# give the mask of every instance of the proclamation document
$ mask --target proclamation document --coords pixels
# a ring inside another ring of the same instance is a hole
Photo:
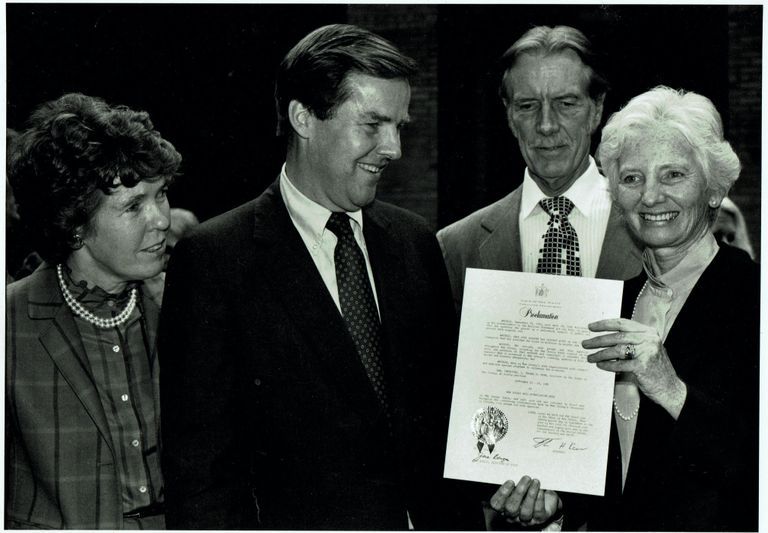
[[[589,323],[600,319],[620,317],[622,281],[478,269],[466,270],[457,363],[451,411],[444,476],[450,478],[501,484],[509,478],[516,482],[524,475],[539,479],[544,489],[602,495],[604,490],[612,409],[614,374],[600,369],[586,360],[589,351],[581,347],[581,340],[597,335],[586,328]]]

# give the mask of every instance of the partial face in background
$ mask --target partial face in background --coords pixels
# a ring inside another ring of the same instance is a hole
[[[346,81],[350,95],[337,109],[331,118],[323,120],[311,116],[308,129],[307,156],[313,174],[302,190],[309,197],[332,211],[356,211],[372,202],[375,197],[377,185],[384,170],[390,162],[401,158],[400,130],[409,119],[410,85],[405,79],[383,79],[356,73],[348,76]]]
[[[163,271],[166,236],[170,223],[170,209],[167,197],[167,185],[165,177],[150,181],[145,180],[130,188],[119,186],[109,195],[96,191],[103,197],[83,236],[83,247],[72,253],[78,254],[77,263],[88,281],[97,284],[105,290],[121,285],[128,281],[149,279]]]
[[[623,211],[630,229],[646,247],[656,250],[680,251],[686,249],[700,238],[709,229],[709,208],[719,206],[723,198],[721,194],[709,188],[701,167],[686,139],[677,131],[667,126],[636,130],[626,138],[618,160],[618,172],[615,188],[616,201]]]
[[[532,178],[546,195],[553,196],[564,193],[588,168],[591,136],[601,121],[603,96],[596,101],[592,100],[588,93],[590,70],[572,50],[566,50],[555,54],[523,53],[505,76],[505,103],[509,127],[518,141],[521,152]]]

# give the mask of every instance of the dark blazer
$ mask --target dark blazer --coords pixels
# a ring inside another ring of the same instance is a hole
[[[454,365],[456,326],[447,277],[437,242],[420,217],[378,201],[364,209],[364,234],[376,283],[385,346],[384,363],[388,391],[393,407],[392,436],[341,316],[287,212],[276,182],[256,199],[201,225],[176,247],[169,268],[161,327],[164,472],[166,481],[167,523],[169,528],[362,529],[407,529],[406,508],[417,528],[462,528],[462,522],[442,520],[457,507],[441,497],[441,478]],[[479,501],[475,504],[477,521],[482,519]]]
[[[122,492],[115,465],[115,459],[107,421],[74,318],[62,298],[54,266],[43,263],[33,274],[7,287],[6,309],[6,493],[5,523],[8,528],[36,528],[115,529],[123,526]],[[162,281],[144,284],[141,301],[145,314],[150,346],[155,346],[154,338],[162,292]],[[157,356],[152,353],[151,364],[156,391],[155,398],[159,399]]]
[[[478,268],[513,271],[522,271],[519,219],[522,190],[522,184],[507,196],[440,230],[437,235],[449,274],[456,307],[460,308],[463,295],[465,268]],[[596,278],[623,280],[630,279],[641,272],[641,252],[628,233],[615,206],[609,217],[596,274]]]
[[[677,422],[661,407],[642,396],[633,449],[624,491],[621,495],[621,457],[615,425],[612,429],[606,497],[593,500],[587,525],[590,530],[634,530],[757,531],[759,360],[759,269],[744,252],[722,244],[719,252],[698,281],[669,332],[665,345],[676,371],[687,387],[687,398]],[[645,275],[626,283],[622,315],[630,318],[635,300],[645,279]]]

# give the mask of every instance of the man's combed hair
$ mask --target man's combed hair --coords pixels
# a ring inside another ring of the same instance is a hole
[[[124,106],[110,106],[100,99],[73,92],[42,105],[30,116],[29,127],[15,141],[9,159],[8,174],[19,208],[20,219],[30,231],[37,252],[49,262],[61,262],[71,253],[77,228],[86,228],[99,205],[97,190],[109,195],[117,186],[133,187],[142,180],[171,179],[177,174],[182,156],[154,128],[148,114],[142,111],[134,111]]]
[[[416,62],[403,54],[389,41],[365,29],[353,25],[335,24],[316,29],[305,37],[290,50],[280,65],[276,78],[275,97],[277,112],[277,134],[281,136],[292,132],[288,116],[288,105],[293,100],[299,101],[311,111],[315,117],[324,120],[332,117],[337,108],[349,97],[349,88],[346,82],[349,75],[355,73],[386,79],[410,79],[417,70]]]
[[[600,65],[600,58],[595,52],[589,39],[579,30],[569,26],[560,25],[555,27],[543,26],[537,26],[529,30],[514,43],[503,55],[500,60],[500,67],[503,75],[499,93],[502,98],[506,97],[506,85],[507,75],[522,54],[527,53],[536,53],[548,55],[570,50],[576,53],[584,64],[590,71],[588,94],[594,100],[608,92],[609,85]]]

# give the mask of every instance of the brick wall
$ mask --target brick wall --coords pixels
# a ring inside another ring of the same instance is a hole
[[[438,142],[437,119],[438,106],[437,83],[437,37],[436,33],[437,7],[428,5],[350,5],[348,9],[348,21],[377,33],[392,41],[406,54],[416,59],[420,66],[420,72],[412,82],[410,113],[412,121],[402,132],[403,158],[388,168],[379,186],[378,198],[416,212],[425,217],[434,228],[437,222],[437,178]]]
[[[762,70],[761,53],[762,6],[730,6],[728,11],[729,45],[729,113],[724,119],[726,123],[726,135],[740,159],[743,167],[741,175],[730,195],[744,213],[753,245],[758,258],[760,250],[761,138],[761,74]]]

